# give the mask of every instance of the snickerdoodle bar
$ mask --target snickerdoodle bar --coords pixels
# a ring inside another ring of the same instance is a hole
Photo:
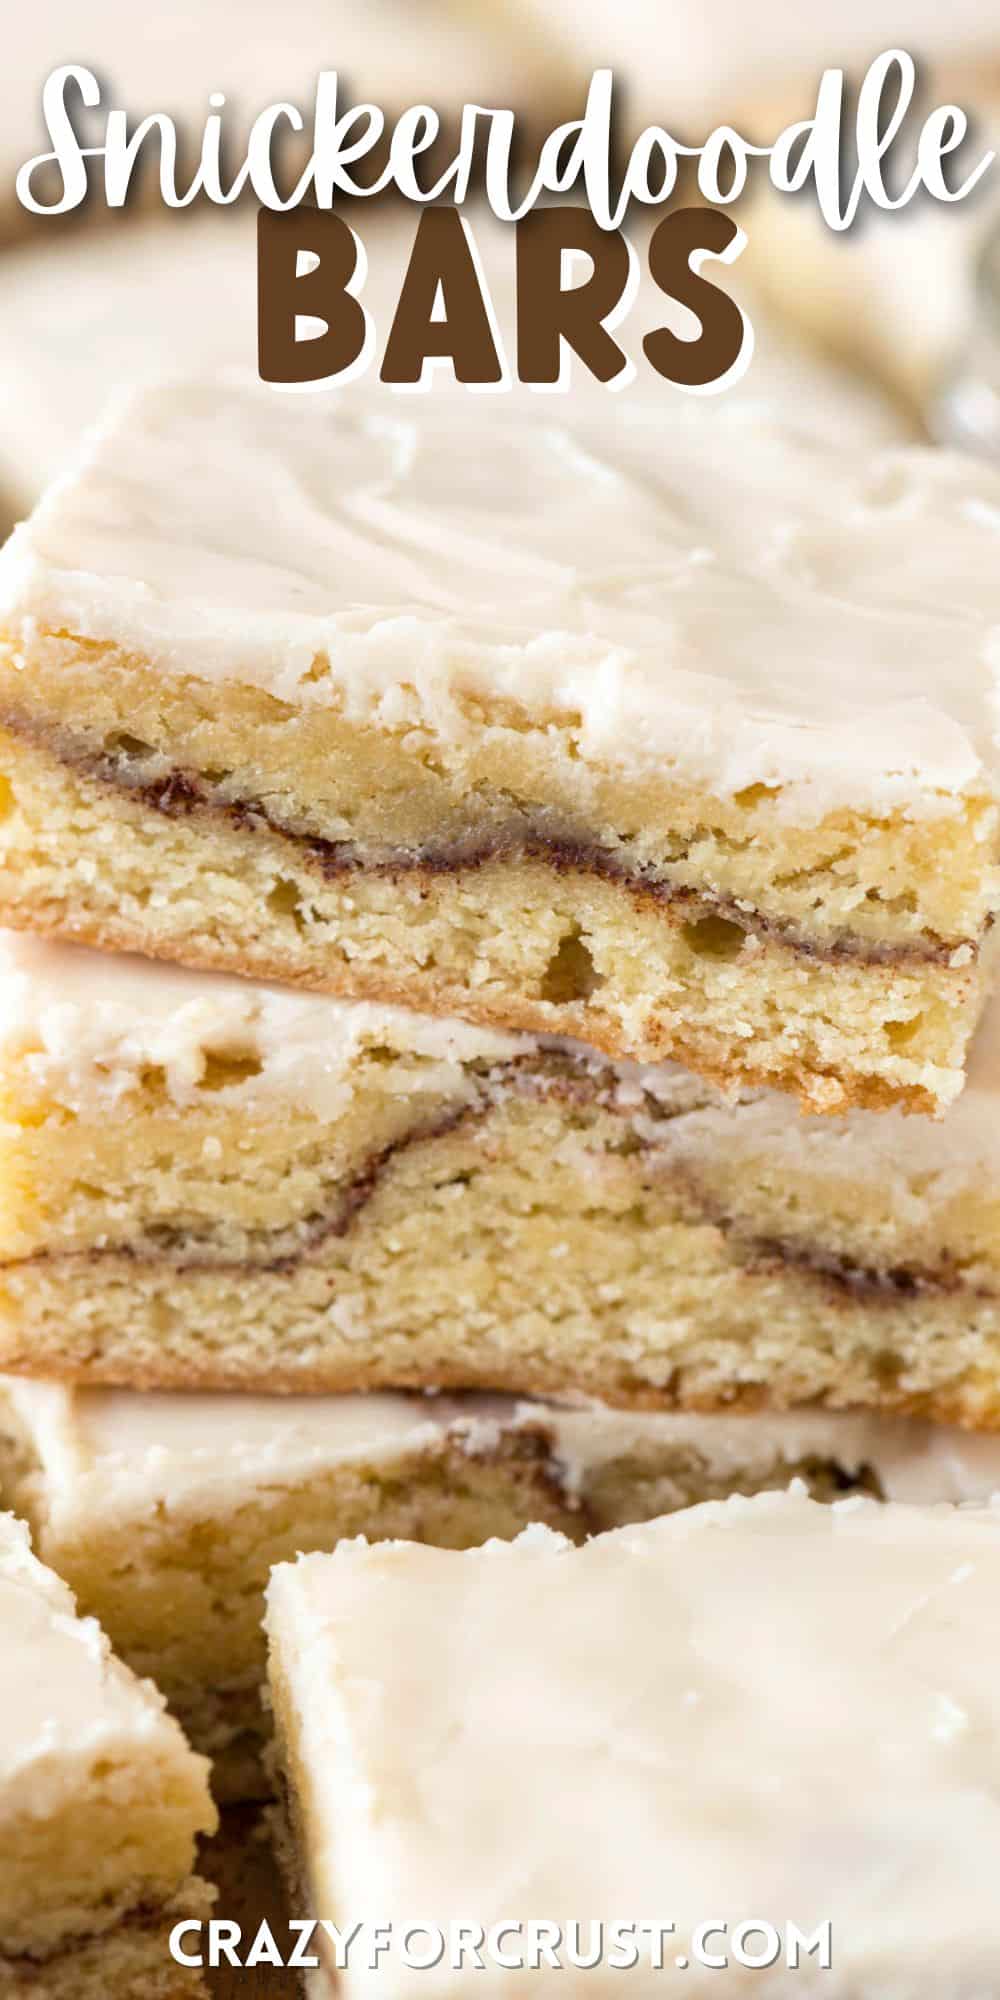
[[[676,1067],[613,1063],[587,1046],[125,959],[9,933],[0,939],[0,1368],[93,1386],[298,1392],[443,1388],[557,1397],[582,1393],[620,1406],[703,1409],[827,1405],[1000,1429],[1000,1005],[993,1002],[979,1033],[967,1088],[941,1121],[858,1110],[837,1117],[803,1118],[786,1094],[749,1090],[734,1101]]]
[[[889,1499],[984,1500],[1000,1487],[1000,1439],[872,1415],[815,1411],[746,1415],[627,1412],[603,1406],[521,1402],[498,1396],[347,1395],[292,1398],[83,1390],[0,1377],[0,1500],[28,1519],[38,1554],[70,1584],[82,1609],[98,1618],[122,1659],[156,1681],[196,1747],[212,1757],[215,1795],[234,1800],[268,1791],[261,1751],[270,1729],[260,1690],[264,1672],[263,1593],[272,1566],[301,1552],[332,1549],[344,1537],[398,1538],[456,1548],[507,1537],[539,1519],[575,1539],[714,1497],[804,1482],[817,1498],[833,1499],[855,1489]]]
[[[772,1084],[819,1110],[895,1104],[938,1112],[960,1092],[968,1044],[988,987],[988,936],[1000,895],[994,646],[1000,474],[957,455],[837,446],[760,401],[594,394],[545,406],[538,397],[281,397],[261,386],[203,382],[145,390],[119,408],[0,559],[0,914],[8,924],[516,1030],[577,1037],[615,1057],[676,1060],[724,1085]]]
[[[286,1798],[286,1856],[298,1910],[359,1936],[335,1977],[331,1934],[317,1934],[313,1996],[432,1995],[441,2000],[482,1989],[515,2000],[529,1971],[552,1991],[612,1996],[677,1991],[749,1990],[771,1999],[882,2000],[966,2000],[992,1992],[997,1952],[996,1875],[1000,1859],[1000,1740],[995,1689],[1000,1662],[1000,1511],[883,1506],[856,1497],[823,1509],[795,1492],[704,1505],[576,1547],[542,1527],[471,1553],[355,1543],[275,1569],[267,1598],[271,1685]],[[635,1956],[621,1958],[622,1932],[631,1926]],[[551,1951],[530,1956],[544,1924]]]
[[[119,1662],[93,1618],[80,1618],[69,1587],[32,1555],[25,1526],[2,1514],[0,1537],[0,1995],[15,2000],[205,2000],[202,1981],[172,1960],[168,1939],[174,1921],[208,1912],[210,1889],[192,1875],[197,1835],[216,1830],[206,1761],[192,1752],[156,1690]]]

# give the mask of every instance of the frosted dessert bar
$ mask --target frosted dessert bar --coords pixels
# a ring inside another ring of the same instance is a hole
[[[575,1539],[726,1493],[784,1486],[797,1476],[822,1499],[861,1489],[889,1499],[982,1500],[1000,1488],[1000,1439],[897,1420],[813,1411],[752,1417],[631,1412],[480,1397],[382,1395],[294,1398],[83,1391],[7,1377],[0,1381],[0,1498],[29,1521],[36,1550],[72,1587],[82,1608],[99,1619],[122,1658],[158,1683],[197,1748],[211,1755],[216,1796],[247,1797],[267,1791],[260,1754],[270,1726],[259,1695],[264,1674],[263,1593],[272,1565],[358,1534],[464,1548],[542,1521]]]
[[[511,1403],[397,1396],[272,1398],[72,1392],[56,1384],[0,1379],[0,1495],[29,1521],[37,1550],[72,1586],[82,1606],[100,1619],[121,1656],[139,1673],[153,1677],[198,1749],[213,1757],[215,1794],[230,1799],[266,1792],[259,1752],[268,1726],[260,1695],[264,1675],[263,1592],[271,1566],[303,1549],[332,1548],[342,1535],[398,1536],[464,1547],[497,1535],[511,1536],[535,1518],[568,1530],[577,1519],[576,1501],[564,1484],[547,1429]]]
[[[544,416],[537,397],[291,397],[217,382],[148,389],[123,405],[6,547],[0,565],[0,916],[11,925],[472,1021],[490,1029],[574,1036],[615,1057],[674,1059],[727,1087],[772,1084],[827,1112],[856,1105],[937,1111],[954,1098],[989,977],[989,934],[1000,893],[993,628],[1000,474],[957,455],[840,449],[757,402],[593,395]]]
[[[161,966],[9,934],[0,939],[0,1368],[89,1386],[302,1392],[386,1389],[483,1389],[536,1397],[582,1394],[622,1406],[705,1409],[827,1404],[1000,1429],[1000,1005],[992,1003],[976,1042],[967,1089],[941,1122],[858,1110],[835,1118],[805,1119],[785,1094],[747,1091],[734,1101],[675,1067],[615,1064],[580,1045]]]
[[[215,1830],[216,1814],[209,1795],[206,1761],[192,1752],[153,1686],[139,1681],[114,1655],[94,1619],[78,1617],[71,1590],[31,1554],[25,1526],[0,1515],[0,1893],[0,1994],[20,2000],[192,2000],[206,1991],[198,1975],[173,1963],[168,1948],[168,1931],[181,1916],[208,1914],[212,1892],[192,1874],[197,1835]]]
[[[492,1925],[545,1917],[561,1923],[584,1955],[611,1913],[673,1921],[662,1974],[651,1975],[647,1933],[631,1979],[600,1953],[578,1986],[595,1996],[656,1991],[681,1955],[686,1986],[699,1994],[718,1988],[718,1970],[698,1963],[698,1925],[725,1922],[706,1949],[732,1953],[742,1924],[775,1926],[779,1945],[767,1970],[768,1935],[744,1940],[759,1957],[751,1987],[762,1995],[917,2000],[929,1977],[940,2000],[988,1993],[996,1961],[995,1881],[1000,1848],[1000,1748],[995,1693],[1000,1654],[1000,1516],[995,1509],[882,1508],[857,1498],[823,1509],[796,1493],[711,1504],[575,1547],[542,1528],[474,1553],[353,1544],[276,1569],[269,1590],[270,1677],[288,1804],[287,1856],[297,1907],[342,1926],[359,1910],[376,1910],[392,1936],[373,1973],[363,1951],[335,1977],[329,1956],[314,1977],[313,1996],[430,1993],[438,2000],[470,1990],[469,1963],[452,1968],[449,1925]],[[507,1936],[484,1981],[489,1993],[519,1993],[530,1934]],[[408,1968],[401,1944],[410,1923],[444,1930],[445,1950],[433,1974]],[[829,1966],[799,1950],[790,1927],[812,1938],[824,1922],[832,1930]]]

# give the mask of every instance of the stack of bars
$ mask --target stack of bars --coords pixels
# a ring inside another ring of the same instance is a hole
[[[771,407],[585,396],[572,418],[531,398],[280,398],[255,385],[215,380],[144,389],[114,411],[0,556],[0,1480],[44,1563],[136,1674],[152,1677],[228,1801],[270,1792],[263,1592],[277,1563],[270,1622],[288,1792],[290,1865],[322,1895],[308,1852],[346,1843],[304,1767],[351,1734],[323,1714],[339,1661],[373,1686],[404,1670],[406,1602],[442,1603],[449,1569],[406,1567],[375,1551],[329,1554],[347,1536],[468,1548],[536,1524],[608,1553],[550,1560],[571,1617],[603,1625],[594,1672],[609,1673],[607,1618],[621,1593],[624,1649],[649,1581],[681,1604],[687,1530],[635,1539],[652,1517],[803,1482],[812,1502],[869,1496],[836,1549],[892,1545],[913,1502],[985,1501],[1000,1483],[1000,1013],[989,999],[1000,878],[995,609],[1000,481],[987,467],[913,447],[841,447]],[[32,1993],[58,1989],[59,1948],[89,1928],[126,1961],[138,1928],[162,1950],[161,1905],[206,1893],[190,1876],[194,1836],[213,1816],[194,1755],[172,1860],[91,1903],[71,1881],[62,1918],[4,1922],[0,1970],[34,1963]],[[507,1561],[462,1557],[471,1626],[518,1648],[520,1607],[548,1590],[550,1535]],[[782,1497],[733,1534],[735,1568],[793,1542],[803,1564],[826,1561],[827,1538]],[[18,1780],[50,1751],[20,1728]],[[358,1644],[329,1638],[342,1599]],[[775,1561],[774,1591],[798,1592],[798,1573]],[[132,1990],[107,1961],[95,1991]],[[983,1509],[969,1547],[1000,1533]],[[59,1794],[39,1775],[39,1815]]]

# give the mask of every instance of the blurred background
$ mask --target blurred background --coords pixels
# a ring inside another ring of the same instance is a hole
[[[375,100],[390,115],[423,98],[454,120],[465,100],[517,108],[529,148],[556,121],[579,111],[594,66],[615,69],[621,144],[653,120],[690,139],[723,120],[760,136],[809,111],[822,65],[836,62],[858,75],[873,54],[898,43],[920,60],[926,101],[952,96],[975,113],[980,134],[1000,133],[1000,15],[990,0],[842,0],[834,9],[797,0],[577,0],[267,0],[166,0],[153,10],[119,0],[38,0],[9,19],[0,89],[0,230],[6,281],[0,289],[0,524],[25,513],[115,386],[144,374],[255,361],[255,261],[252,213],[209,207],[164,214],[147,174],[138,199],[113,217],[95,200],[69,222],[31,217],[15,202],[16,169],[48,145],[41,117],[41,86],[51,68],[73,60],[94,69],[109,101],[135,115],[166,109],[190,135],[200,135],[211,90],[225,90],[236,144],[259,108],[281,96],[309,108],[317,69],[337,68],[350,101]],[[1000,204],[1000,170],[955,210],[920,201],[901,215],[873,215],[843,239],[824,228],[811,201],[761,195],[744,209],[749,245],[733,283],[763,322],[748,384],[731,393],[774,392],[817,417],[848,369],[862,386],[861,421],[960,432],[965,442],[991,437],[993,322],[1000,319],[996,268],[987,249]],[[398,293],[415,222],[413,210],[377,218],[365,204],[365,236],[377,295],[391,301]],[[487,226],[498,265],[510,251]]]
[[[175,215],[159,210],[147,175],[143,197],[112,217],[95,199],[68,224],[27,215],[13,196],[17,166],[48,147],[40,106],[44,77],[58,64],[81,61],[99,75],[106,99],[136,115],[168,109],[184,133],[200,135],[211,90],[225,90],[236,143],[258,109],[284,95],[309,111],[317,68],[337,68],[350,101],[376,100],[389,116],[424,97],[453,121],[466,100],[517,108],[529,148],[553,123],[580,110],[593,66],[615,68],[620,145],[649,121],[694,139],[723,119],[759,137],[808,112],[824,63],[859,72],[885,46],[905,46],[921,61],[925,100],[953,97],[975,113],[979,135],[1000,132],[1000,15],[990,0],[843,0],[833,9],[780,0],[553,0],[326,0],[178,0],[143,9],[120,0],[40,0],[10,18],[0,82],[0,231],[6,280],[0,287],[0,523],[27,511],[113,388],[144,373],[255,362],[256,284],[252,213],[200,205]],[[732,281],[758,321],[758,351],[743,394],[767,390],[819,415],[826,391],[837,423],[846,369],[863,385],[859,422],[939,429],[951,426],[973,440],[990,432],[990,372],[997,287],[986,248],[1000,204],[996,169],[960,209],[918,202],[903,214],[870,216],[842,239],[825,229],[811,201],[760,194],[741,214],[751,242]],[[364,227],[375,293],[390,303],[399,293],[415,212],[378,215],[366,204]],[[510,287],[510,243],[485,224],[501,292]]]

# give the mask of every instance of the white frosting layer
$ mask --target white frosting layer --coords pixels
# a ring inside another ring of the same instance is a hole
[[[7,285],[0,294],[0,477],[17,511],[26,513],[69,458],[118,385],[150,380],[171,370],[251,366],[256,350],[256,223],[254,215],[227,211],[125,223],[69,241],[41,242],[8,254]],[[905,435],[902,419],[876,392],[797,349],[754,311],[757,340],[751,372],[733,392],[742,398],[762,393],[783,397],[802,423],[835,437],[880,444]],[[376,326],[377,351],[380,355],[400,293],[419,217],[412,206],[355,208],[350,221],[363,240],[367,266],[362,296]],[[468,212],[505,340],[509,342],[514,313],[515,234],[477,207]],[[619,336],[642,364],[641,336],[665,317],[662,297],[649,286]]]
[[[406,1089],[463,1089],[462,1063],[503,1059],[536,1045],[530,1039],[369,1003],[353,1003],[248,981],[169,968],[140,958],[109,956],[24,935],[0,932],[0,1062],[20,1066],[31,1083],[73,1110],[94,1112],[115,1104],[151,1065],[162,1069],[168,1094],[177,1105],[194,1104],[211,1057],[241,1059],[260,1067],[241,1081],[212,1093],[221,1102],[294,1104],[332,1120],[350,1104],[352,1067],[368,1048],[388,1045],[423,1066],[407,1070]]]
[[[43,1818],[58,1812],[62,1800],[93,1779],[93,1765],[149,1760],[190,1756],[193,1768],[201,1764],[185,1747],[179,1726],[165,1714],[163,1700],[150,1682],[141,1682],[112,1654],[107,1640],[94,1620],[78,1618],[71,1591],[31,1554],[26,1528],[6,1514],[0,1517],[0,1760],[0,1826],[29,1808]]]
[[[63,468],[117,385],[154,378],[175,367],[210,368],[253,361],[256,343],[256,219],[248,213],[210,213],[139,223],[131,218],[56,244],[47,239],[8,253],[9,290],[0,297],[0,479],[18,515],[29,511],[45,487]]]
[[[616,1459],[654,1448],[688,1454],[703,1462],[708,1475],[721,1481],[756,1482],[782,1467],[794,1468],[811,1459],[834,1465],[851,1479],[869,1469],[886,1501],[930,1504],[986,1501],[1000,1491],[1000,1436],[905,1420],[817,1410],[747,1415],[627,1412],[594,1405],[572,1407],[520,1405],[523,1421],[530,1414],[542,1417],[551,1430],[569,1494],[586,1494],[588,1480]]]
[[[636,1973],[636,1993],[657,1992],[702,1919],[832,1925],[833,1963],[747,1974],[748,1987],[772,2000],[817,1993],[829,2000],[924,2000],[968,2000],[991,1991],[996,1967],[995,1885],[1000,1856],[1000,1732],[995,1691],[1000,1648],[1000,1513],[992,1509],[934,1510],[851,1501],[827,1509],[785,1493],[706,1506],[594,1540],[580,1551],[542,1528],[469,1554],[356,1542],[273,1572],[267,1621],[302,1783],[303,1857],[315,1905],[337,1922],[372,1908],[397,1927],[547,1916],[589,1920],[672,1918],[666,1974]],[[425,1991],[427,1978],[390,1953],[373,1975],[360,1962],[342,1978],[344,1999]],[[485,1993],[519,1993],[525,1974],[491,1965],[475,1979]],[[622,1974],[605,1966],[579,1982],[597,2000],[622,1990]],[[446,1966],[433,1976],[437,1995],[465,1994],[469,1973]],[[690,1991],[718,1992],[720,1974],[690,1963],[682,1978]]]
[[[473,1087],[464,1065],[501,1063],[551,1045],[529,1036],[508,1035],[454,1020],[161,966],[139,958],[115,958],[23,935],[0,932],[0,1068],[19,1071],[30,1090],[83,1116],[102,1118],[115,1109],[151,1065],[162,1070],[168,1096],[176,1107],[232,1108],[274,1116],[282,1105],[307,1108],[333,1122],[350,1106],[358,1067],[372,1048],[395,1053],[401,1068],[384,1065],[380,1080],[386,1089],[452,1093],[458,1100]],[[982,1193],[1000,1172],[1000,997],[988,1005],[973,1044],[965,1088],[940,1121],[913,1119],[900,1112],[853,1111],[841,1117],[805,1117],[780,1093],[759,1092],[731,1102],[674,1066],[599,1065],[617,1079],[618,1100],[643,1132],[682,1164],[738,1151],[799,1171],[873,1181],[895,1188],[899,1201],[935,1202],[972,1181]],[[251,1073],[204,1094],[199,1087],[211,1057],[248,1062]],[[581,1045],[557,1044],[587,1061],[599,1062]]]
[[[64,1527],[88,1514],[120,1520],[123,1514],[144,1515],[156,1507],[180,1514],[248,1501],[267,1488],[304,1482],[338,1465],[384,1462],[440,1444],[443,1434],[456,1427],[473,1442],[488,1443],[498,1421],[515,1422],[514,1401],[484,1396],[422,1398],[400,1394],[315,1397],[270,1397],[71,1390],[54,1383],[0,1377],[0,1425],[5,1411],[39,1463],[46,1513],[52,1523]]]
[[[142,653],[162,672],[254,684],[295,705],[340,703],[350,717],[400,728],[416,722],[446,743],[478,735],[462,697],[514,701],[541,727],[556,717],[575,731],[581,757],[628,772],[657,768],[727,795],[759,781],[781,788],[774,810],[807,820],[835,807],[938,809],[956,794],[996,788],[1000,619],[993,582],[1000,548],[1000,473],[956,455],[912,449],[876,453],[834,449],[783,409],[755,399],[600,394],[567,400],[346,392],[283,398],[257,384],[177,383],[127,399],[0,557],[0,617],[18,645],[46,626]]]
[[[50,1529],[78,1534],[85,1521],[141,1519],[158,1510],[179,1518],[239,1507],[266,1490],[303,1484],[340,1464],[386,1464],[439,1446],[448,1433],[474,1453],[491,1451],[506,1433],[541,1426],[550,1439],[554,1470],[569,1497],[586,1499],[589,1483],[615,1461],[660,1451],[665,1477],[673,1454],[700,1460],[708,1478],[755,1481],[812,1458],[838,1466],[850,1478],[869,1468],[886,1499],[930,1502],[984,1500],[1000,1489],[1000,1438],[898,1420],[819,1412],[741,1416],[627,1412],[592,1403],[573,1407],[483,1395],[425,1397],[395,1394],[287,1398],[201,1394],[177,1395],[69,1389],[60,1385],[0,1376],[0,1415],[27,1444],[40,1473],[39,1498]]]

